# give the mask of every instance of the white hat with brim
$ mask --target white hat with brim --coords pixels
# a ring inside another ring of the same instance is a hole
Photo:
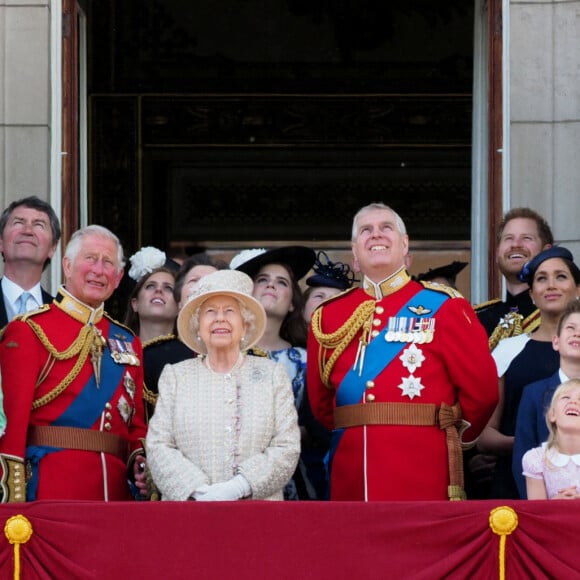
[[[249,348],[257,343],[264,333],[266,322],[266,314],[261,303],[252,297],[253,281],[247,274],[236,270],[219,270],[202,278],[194,289],[187,302],[180,311],[177,320],[177,326],[179,337],[183,343],[199,354],[207,354],[207,349],[205,344],[192,333],[191,320],[195,313],[208,298],[216,296],[228,296],[239,300],[255,317],[254,329],[249,329],[244,344],[245,349]]]

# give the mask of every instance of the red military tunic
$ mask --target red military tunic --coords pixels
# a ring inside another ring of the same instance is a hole
[[[28,499],[128,500],[132,498],[128,484],[127,461],[141,449],[146,430],[144,422],[142,353],[140,341],[127,329],[119,325],[105,315],[102,306],[95,310],[80,302],[62,288],[53,303],[35,312],[16,319],[7,326],[0,345],[0,359],[7,425],[6,433],[0,440],[3,501],[25,501],[25,491]],[[104,440],[119,444],[121,452],[81,450],[76,447],[52,446],[41,441],[31,445],[31,431],[38,426],[74,427],[82,439],[95,437],[97,446]],[[25,463],[26,467],[26,491],[24,487],[23,467]],[[99,358],[100,349],[100,365],[92,359]],[[97,385],[95,369],[100,379]],[[88,431],[99,433],[87,436]]]
[[[496,370],[487,345],[487,336],[469,303],[450,288],[411,281],[404,269],[377,286],[365,279],[362,288],[352,289],[324,303],[313,316],[308,345],[307,387],[313,414],[324,426],[333,430],[337,391],[346,374],[354,367],[362,333],[361,322],[350,318],[361,304],[367,302],[365,335],[371,334],[373,340],[386,341],[380,332],[387,328],[408,330],[410,320],[425,307],[421,291],[437,293],[441,305],[434,315],[423,315],[422,329],[433,328],[432,341],[424,337],[415,343],[408,337],[401,342],[400,349],[385,366],[381,361],[379,373],[362,387],[362,395],[355,404],[373,405],[379,402],[448,404],[460,403],[464,419],[472,424],[463,437],[466,441],[475,439],[485,426],[497,403],[498,391]],[[449,474],[445,431],[436,426],[369,424],[334,430],[331,452],[330,498],[334,500],[365,500],[365,471],[366,473],[366,498],[370,500],[448,500]],[[328,387],[322,380],[323,366],[337,349],[343,349],[328,376]],[[337,345],[337,337],[358,325],[358,329],[350,341],[346,339]],[[363,358],[360,352],[357,368]]]

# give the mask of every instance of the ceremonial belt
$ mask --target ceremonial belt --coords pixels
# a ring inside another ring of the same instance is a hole
[[[128,457],[128,442],[119,435],[88,429],[73,427],[45,426],[30,426],[28,430],[27,445],[32,446],[45,446],[106,453],[116,456],[126,462]]]
[[[336,429],[368,425],[399,425],[422,426],[435,426],[445,430],[446,434],[449,476],[448,496],[450,500],[458,500],[465,499],[464,491],[463,456],[459,436],[459,430],[462,424],[462,412],[459,403],[450,406],[443,402],[439,408],[434,404],[424,404],[388,402],[345,405],[334,409],[334,421]]]

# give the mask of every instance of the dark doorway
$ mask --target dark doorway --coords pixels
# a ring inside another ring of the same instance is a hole
[[[473,70],[473,4],[464,0],[435,3],[430,0],[270,0],[92,0],[87,7],[89,28],[90,164],[90,218],[122,234],[128,253],[145,244],[193,250],[210,242],[311,241],[347,240],[354,211],[369,201],[384,200],[402,214],[413,240],[469,241],[471,196],[471,121]]]

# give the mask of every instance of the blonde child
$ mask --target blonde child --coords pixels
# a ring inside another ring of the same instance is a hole
[[[526,452],[522,459],[523,471],[526,481],[528,499],[580,499],[580,379],[571,379],[561,384],[556,390],[546,414],[546,418],[549,434],[547,442]]]

